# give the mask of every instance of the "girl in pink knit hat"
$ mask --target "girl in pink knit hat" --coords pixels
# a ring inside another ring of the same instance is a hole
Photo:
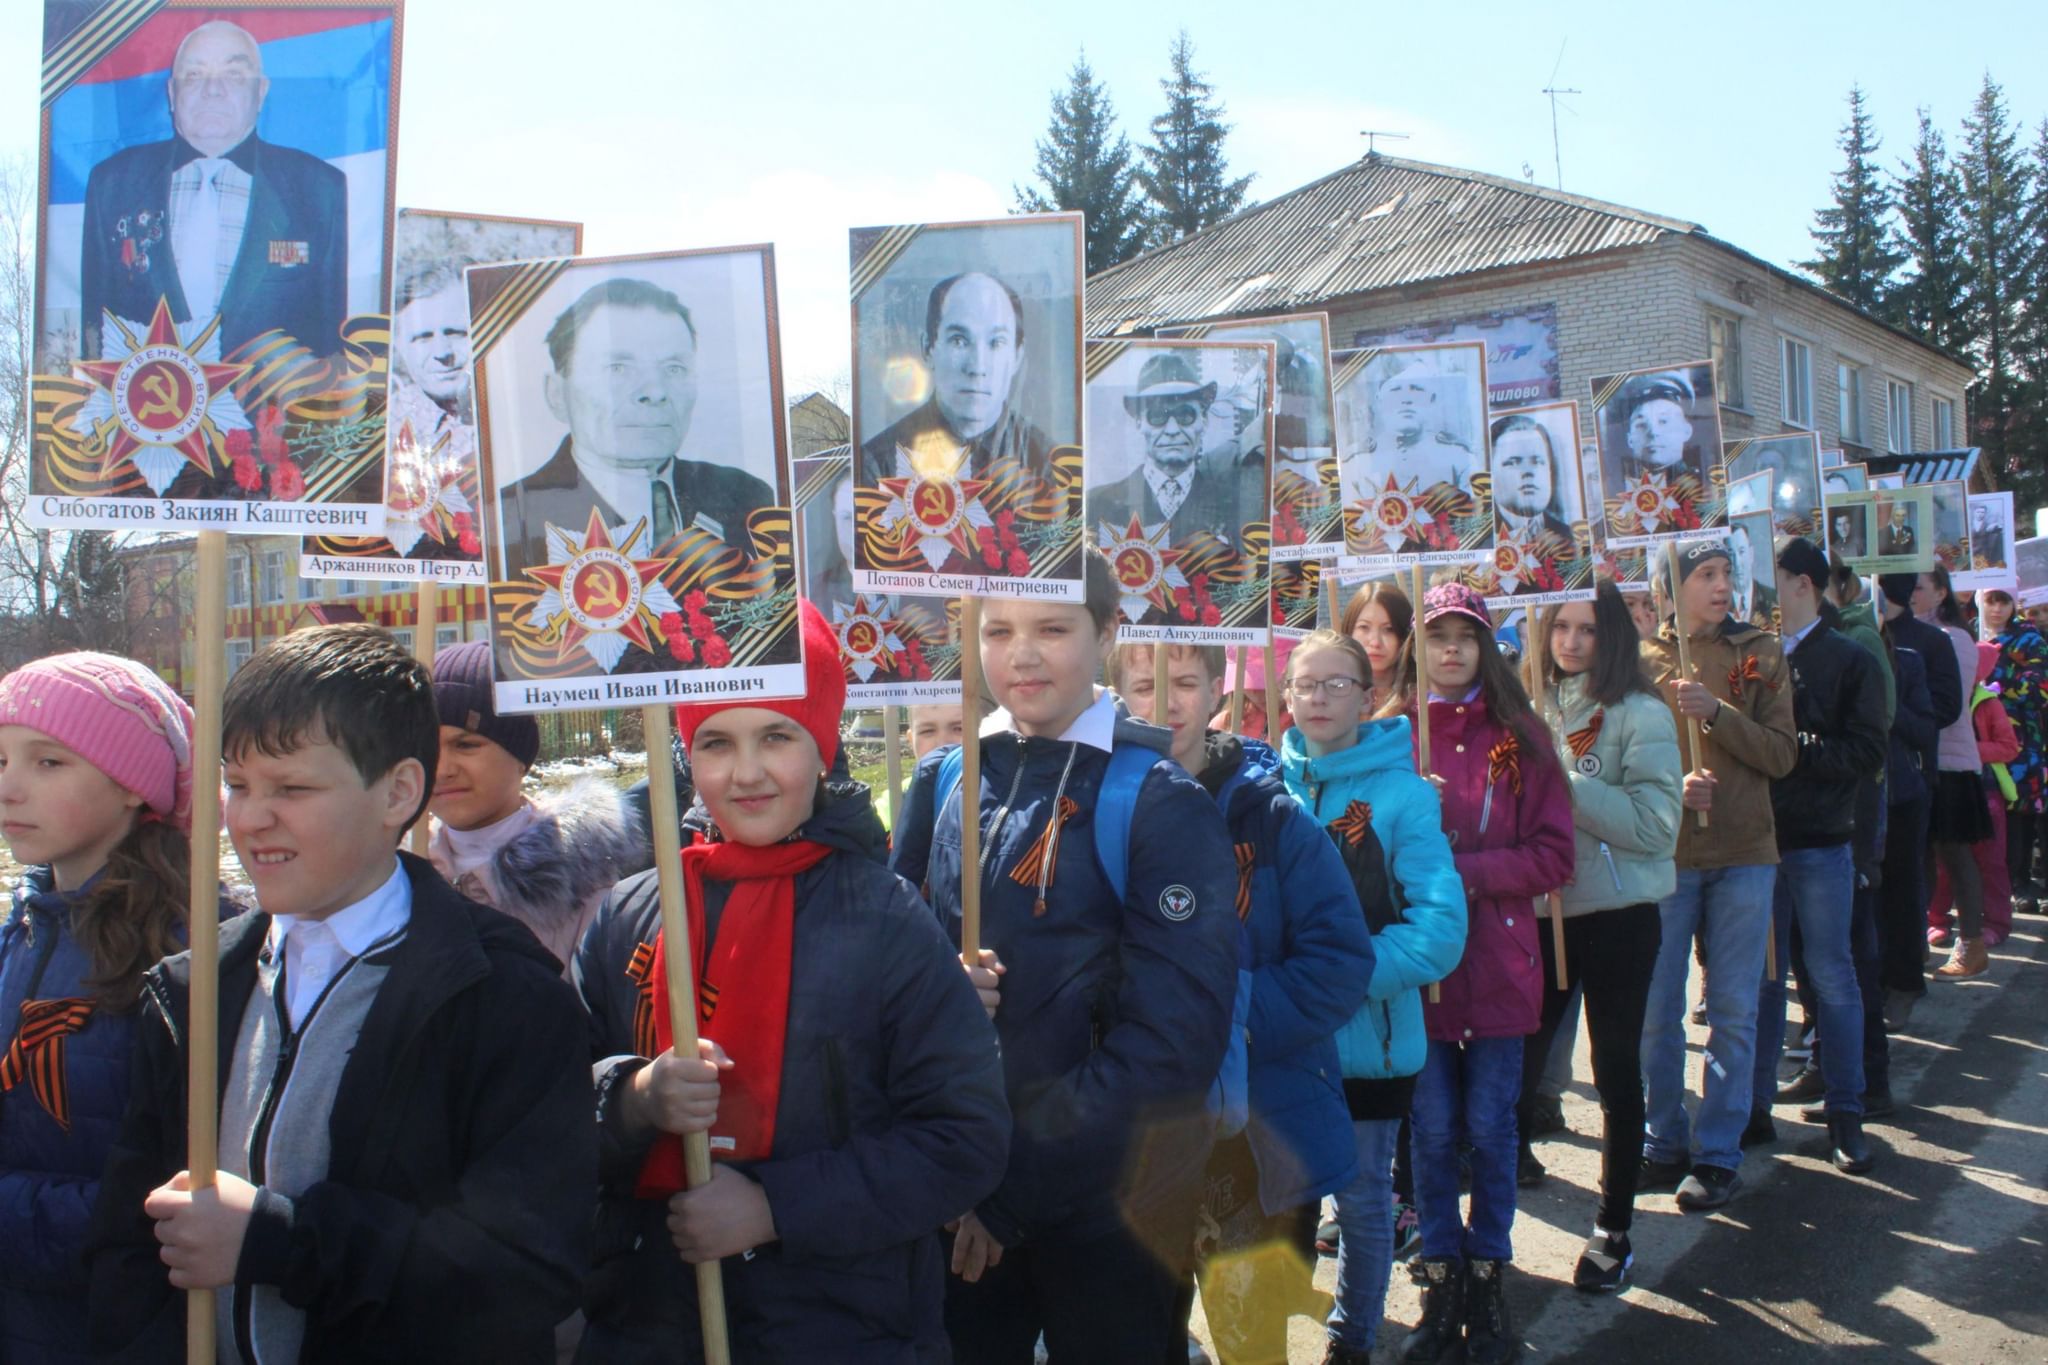
[[[0,832],[25,871],[0,937],[0,1249],[0,1360],[82,1359],[88,1353],[83,1248],[98,1185],[127,1100],[130,1053],[141,977],[156,960],[182,949],[186,929],[192,781],[190,708],[151,671],[128,659],[83,651],[39,660],[0,678]],[[176,1340],[144,1339],[120,1359],[162,1359],[176,1354]]]

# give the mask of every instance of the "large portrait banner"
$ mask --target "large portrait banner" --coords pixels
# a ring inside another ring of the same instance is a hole
[[[280,0],[227,3],[47,0],[27,519],[49,528],[381,534],[391,188],[394,172],[403,0],[340,0],[316,7]]]
[[[1849,568],[1860,575],[1930,571],[1934,567],[1932,491],[1926,484],[1900,489],[1876,489],[1824,495],[1832,551],[1840,555]]]
[[[1952,580],[1957,588],[1972,590],[2003,588],[2011,592],[2017,582],[2012,565],[2009,547],[2013,544],[2014,500],[2011,490],[1969,495],[1967,500],[1970,529],[1971,565],[1968,571],[1955,573]]]
[[[1345,552],[1340,481],[1336,455],[1332,357],[1327,314],[1307,313],[1160,328],[1159,338],[1205,339],[1237,342],[1270,341],[1276,348],[1274,383],[1268,398],[1274,414],[1269,446],[1255,457],[1268,467],[1271,490],[1272,557],[1276,564],[1329,558]],[[1293,580],[1304,583],[1308,575],[1296,573]],[[1285,613],[1276,609],[1276,627]]]
[[[1961,480],[1939,480],[1924,484],[1931,492],[1931,516],[1932,552],[1936,560],[1953,575],[1969,571],[1975,562],[1967,485]]]
[[[852,584],[863,593],[961,596],[1014,595],[1079,602],[1083,595],[1081,304],[1083,223],[1079,214],[1047,214],[988,221],[854,229],[850,236],[853,335],[853,460],[857,530]]]
[[[1338,364],[1338,435],[1347,563],[1369,568],[1416,557],[1427,564],[1472,563],[1485,557],[1495,543],[1487,456],[1488,418],[1484,349],[1477,341],[1340,353]]]
[[[2015,571],[2018,588],[2016,595],[2017,605],[2023,609],[2048,604],[2048,536],[2018,540],[2013,545]]]
[[[1086,516],[1093,540],[1110,561],[1120,586],[1120,639],[1237,645],[1265,643],[1272,620],[1268,463],[1259,455],[1270,440],[1271,411],[1263,399],[1274,383],[1276,345],[1269,341],[1170,340],[1090,340],[1085,349],[1087,458]]]
[[[367,538],[313,537],[304,542],[300,565],[301,578],[434,579],[447,582],[485,582],[474,398],[472,393],[468,298],[464,275],[471,265],[574,256],[582,250],[582,226],[574,222],[446,213],[408,208],[398,210],[394,236],[394,280],[390,305],[392,341],[385,423],[384,536]]]
[[[1698,538],[1700,531],[1724,527],[1727,515],[1726,484],[1715,374],[1711,360],[1593,378],[1591,382],[1594,434],[1608,544],[1623,547],[1669,538]]]
[[[1774,535],[1803,537],[1819,545],[1822,539],[1822,480],[1817,439],[1811,432],[1741,440],[1724,444],[1723,453],[1730,516],[1762,510],[1770,512]],[[1738,498],[1738,489],[1755,491],[1754,497]]]
[[[471,267],[467,279],[497,701],[507,712],[799,695],[803,683],[771,246],[747,246],[629,256],[562,259]]]
[[[1584,484],[1579,466],[1580,439],[1577,403],[1563,402],[1520,409],[1496,410],[1489,425],[1494,542],[1490,560],[1478,566],[1479,587],[1496,609],[1512,602],[1536,607],[1593,597],[1595,590],[1592,523],[1582,503]]]

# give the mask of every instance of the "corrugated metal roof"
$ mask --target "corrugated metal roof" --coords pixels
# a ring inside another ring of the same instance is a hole
[[[1980,451],[1976,446],[1942,451],[1895,454],[1872,454],[1863,460],[1869,473],[1875,475],[1901,473],[1908,485],[1960,479],[1967,481],[1975,471]]]
[[[1481,271],[1544,263],[1648,244],[1667,234],[1702,234],[1698,225],[1488,174],[1373,154],[1330,176],[1245,211],[1180,242],[1146,253],[1087,281],[1087,322],[1090,335],[1112,335],[1176,322],[1314,308],[1332,299]]]

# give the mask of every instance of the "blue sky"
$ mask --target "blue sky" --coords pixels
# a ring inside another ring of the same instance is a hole
[[[1564,44],[1556,84],[1581,89],[1559,118],[1566,189],[1695,220],[1735,244],[1780,263],[1806,255],[1812,210],[1823,202],[1848,85],[1863,83],[1891,159],[1906,154],[1923,103],[1952,139],[1988,66],[2028,134],[2048,112],[2048,7],[2026,0],[2002,4],[1723,2],[1686,5],[1495,3],[1103,4],[1099,1],[962,6],[796,2],[710,5],[698,0],[413,0],[406,17],[398,203],[447,210],[584,219],[587,251],[604,254],[770,240],[779,246],[785,371],[791,392],[828,383],[847,369],[846,228],[858,225],[978,216],[1007,210],[1029,171],[1052,93],[1083,46],[1135,141],[1156,109],[1172,31],[1184,23],[1236,126],[1228,148],[1235,169],[1257,173],[1252,195],[1267,199],[1338,168],[1364,152],[1363,127],[1408,132],[1390,153],[1554,183],[1549,103],[1540,93]],[[7,150],[34,153],[41,6],[14,0],[0,14],[0,69],[17,95]]]

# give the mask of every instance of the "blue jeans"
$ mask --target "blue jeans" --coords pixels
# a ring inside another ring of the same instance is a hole
[[[1864,1003],[1851,950],[1855,876],[1849,844],[1823,848],[1782,851],[1776,881],[1773,918],[1777,974],[1764,980],[1759,993],[1754,1085],[1757,1096],[1773,1093],[1786,1019],[1786,974],[1792,958],[1791,939],[1796,922],[1807,987],[1817,1004],[1816,1051],[1826,1085],[1826,1110],[1860,1116],[1864,1083]]]
[[[1358,1161],[1358,1175],[1336,1197],[1336,1220],[1340,1228],[1336,1304],[1328,1322],[1328,1337],[1351,1350],[1370,1351],[1375,1343],[1377,1329],[1384,1315],[1393,1249],[1392,1166],[1400,1119],[1354,1121],[1353,1125]]]
[[[1663,1162],[1686,1161],[1735,1171],[1741,1166],[1740,1136],[1750,1113],[1756,1032],[1757,984],[1762,978],[1775,866],[1750,865],[1718,869],[1678,871],[1676,890],[1659,904],[1662,933],[1644,1024],[1642,1053],[1646,1092],[1646,1158]],[[1706,996],[1709,1029],[1701,1101],[1691,1131],[1685,1106],[1685,990],[1696,933],[1704,939]]]
[[[1462,1044],[1431,1040],[1411,1105],[1411,1140],[1415,1201],[1422,1234],[1423,1255],[1434,1258],[1511,1259],[1511,1230],[1516,1210],[1517,1133],[1515,1111],[1520,1092],[1523,1038],[1476,1039]],[[1469,1224],[1460,1216],[1459,1153],[1461,1144],[1470,1145],[1472,1178]]]

